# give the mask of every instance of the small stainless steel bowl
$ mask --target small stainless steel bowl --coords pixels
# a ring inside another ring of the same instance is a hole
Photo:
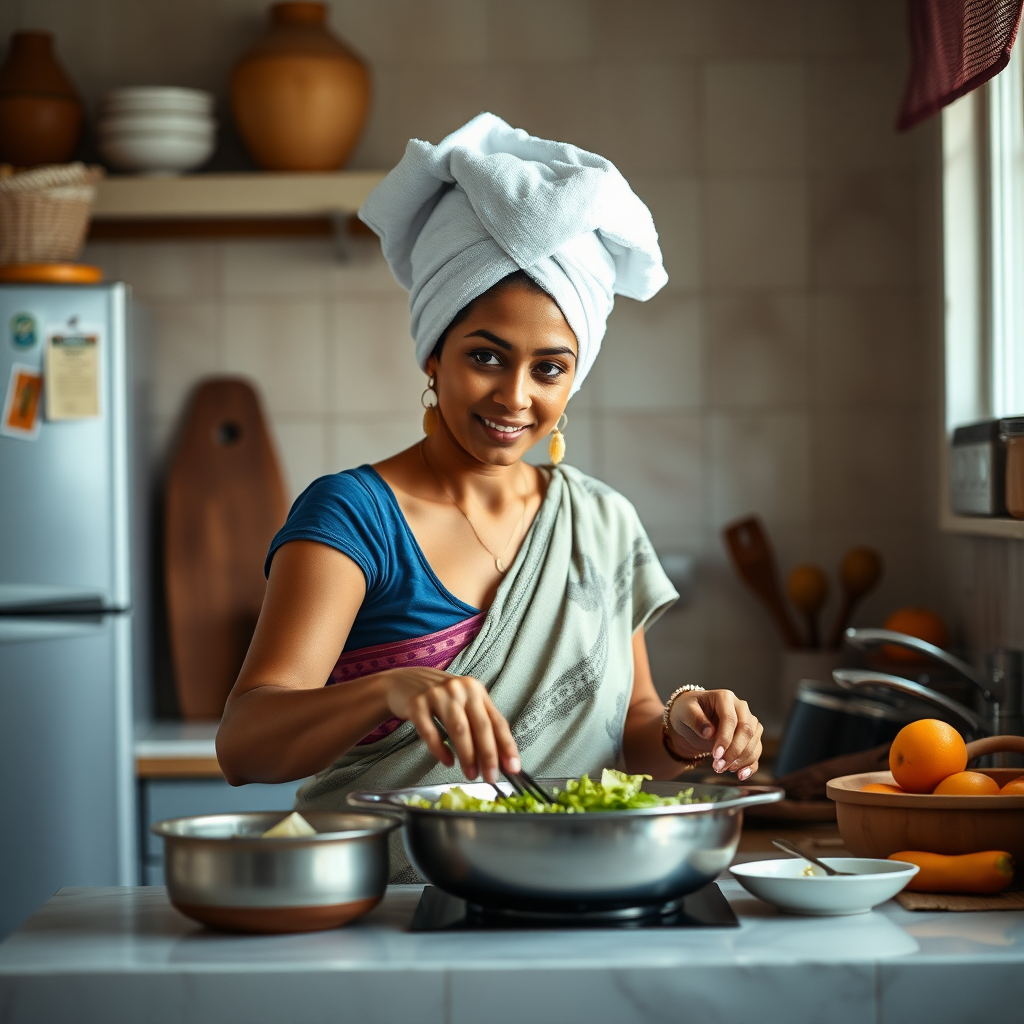
[[[375,814],[314,812],[302,815],[318,831],[316,836],[264,838],[262,834],[284,817],[281,811],[188,817],[162,821],[152,825],[152,831],[164,839],[166,884],[171,902],[182,913],[208,926],[224,930],[258,932],[310,931],[337,927],[370,910],[383,897],[389,874],[387,836],[400,822]]]
[[[573,814],[500,814],[422,809],[406,805],[409,798],[418,796],[434,803],[451,784],[374,793],[353,793],[347,798],[354,806],[401,811],[405,821],[405,842],[410,861],[424,878],[446,891],[481,907],[556,912],[590,912],[668,903],[704,886],[730,865],[741,833],[743,807],[782,800],[784,791],[773,787],[692,786],[698,796],[710,802],[626,811]],[[644,789],[666,797],[691,787],[678,783],[645,783]],[[460,787],[473,795],[493,799],[494,789],[486,783],[472,783]],[[543,787],[565,789],[566,778],[540,780]]]

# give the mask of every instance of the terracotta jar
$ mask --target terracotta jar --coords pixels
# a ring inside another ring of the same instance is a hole
[[[6,61],[0,69],[0,161],[23,167],[68,161],[75,150],[81,131],[83,113],[82,105],[74,86],[58,63],[54,53],[52,35],[44,32],[15,32],[11,37]]]
[[[236,125],[251,156],[263,169],[286,171],[325,171],[339,169],[351,154],[363,130],[370,99],[370,79],[366,65],[325,27],[325,4],[309,2],[284,2],[270,6],[271,28],[236,65],[231,78],[231,100]]]

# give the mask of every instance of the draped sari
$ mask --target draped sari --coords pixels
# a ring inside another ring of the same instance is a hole
[[[632,636],[638,628],[649,626],[678,596],[663,571],[633,506],[614,490],[571,467],[554,468],[545,498],[488,611],[441,633],[462,629],[462,640],[444,648],[442,655],[459,648],[447,665],[447,672],[476,677],[486,686],[496,707],[507,718],[526,767],[537,776],[575,776],[621,765],[623,728],[633,685]],[[464,781],[458,765],[450,769],[435,760],[408,721],[391,720],[302,786],[297,795],[296,810],[345,810],[347,792]],[[414,641],[347,653],[339,662],[361,663],[369,672],[416,662],[389,648],[430,647],[438,635]],[[418,881],[395,832],[391,846],[391,881]],[[343,686],[345,679],[357,678],[351,664],[342,672],[337,666],[331,679]]]

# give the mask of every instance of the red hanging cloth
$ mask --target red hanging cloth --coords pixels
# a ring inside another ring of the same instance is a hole
[[[897,130],[906,130],[935,113],[956,99],[988,81],[1006,67],[1017,32],[1024,0],[908,0],[909,27],[911,47],[911,71],[898,116]]]

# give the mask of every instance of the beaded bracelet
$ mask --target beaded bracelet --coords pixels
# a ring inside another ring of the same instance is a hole
[[[692,768],[711,756],[710,752],[705,752],[691,758],[681,756],[673,749],[670,739],[671,732],[670,719],[672,707],[676,699],[685,692],[704,691],[704,687],[694,684],[686,684],[673,691],[665,703],[662,718],[662,743],[669,756],[675,761]]]

